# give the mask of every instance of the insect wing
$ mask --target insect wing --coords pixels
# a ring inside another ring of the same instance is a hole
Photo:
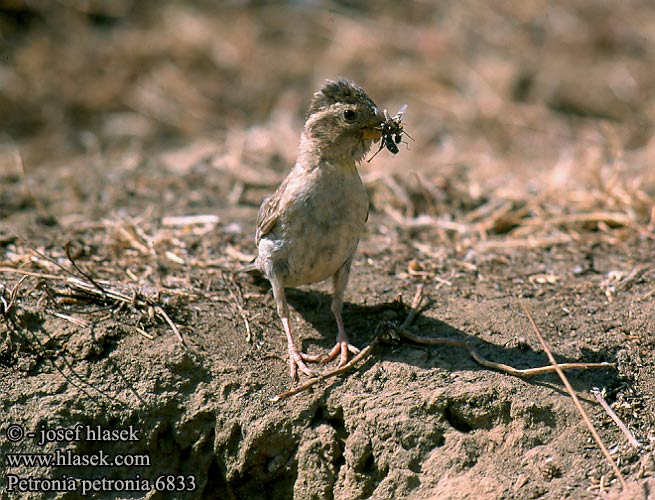
[[[406,105],[408,104],[405,104],[401,106],[401,107],[394,117],[393,116],[393,121],[400,122],[402,119],[408,106]]]

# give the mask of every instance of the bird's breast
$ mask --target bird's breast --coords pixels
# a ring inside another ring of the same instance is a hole
[[[348,169],[326,164],[325,168],[316,169],[306,175],[300,187],[294,194],[292,203],[288,204],[275,231],[270,236],[275,242],[275,251],[271,253],[271,258],[285,274],[284,281],[286,286],[294,286],[307,283],[322,281],[333,275],[351,256],[355,250],[368,213],[368,197],[364,186],[354,166]]]

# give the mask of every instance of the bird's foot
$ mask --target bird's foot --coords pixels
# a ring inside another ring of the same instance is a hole
[[[338,356],[339,360],[338,367],[344,366],[348,361],[348,354],[349,352],[355,355],[359,353],[359,349],[351,344],[347,340],[345,341],[337,342],[333,348],[326,354],[316,355],[312,355],[302,354],[302,360],[309,362],[316,362],[321,364],[325,364],[333,360]]]
[[[292,380],[295,381],[297,378],[297,374],[298,370],[309,377],[314,377],[318,374],[313,370],[312,370],[306,365],[305,361],[307,361],[307,355],[299,351],[293,346],[289,345],[289,361],[290,375]]]

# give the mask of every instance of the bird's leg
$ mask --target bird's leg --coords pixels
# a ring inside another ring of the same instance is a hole
[[[320,362],[325,363],[339,356],[339,361],[338,366],[340,367],[346,364],[348,360],[348,352],[355,354],[359,353],[359,349],[352,345],[348,339],[345,330],[342,317],[343,299],[349,276],[350,268],[353,256],[334,274],[333,279],[334,291],[332,300],[331,309],[335,317],[338,331],[336,344],[327,355],[321,357]]]
[[[297,371],[298,369],[306,375],[311,377],[315,376],[315,372],[308,368],[303,359],[304,356],[297,348],[291,332],[289,320],[289,312],[283,285],[274,277],[271,281],[273,292],[276,303],[278,314],[282,322],[283,328],[287,337],[290,375],[292,380],[296,380]]]

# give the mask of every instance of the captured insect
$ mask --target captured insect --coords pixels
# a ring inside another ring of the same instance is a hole
[[[386,147],[392,154],[396,155],[399,151],[397,144],[401,143],[403,134],[408,136],[412,141],[413,139],[404,128],[402,123],[402,119],[407,108],[405,103],[393,117],[391,117],[386,109],[384,111],[385,121],[381,123],[378,128],[382,134],[380,141],[380,145],[378,149],[368,161],[369,162],[383,149]]]

